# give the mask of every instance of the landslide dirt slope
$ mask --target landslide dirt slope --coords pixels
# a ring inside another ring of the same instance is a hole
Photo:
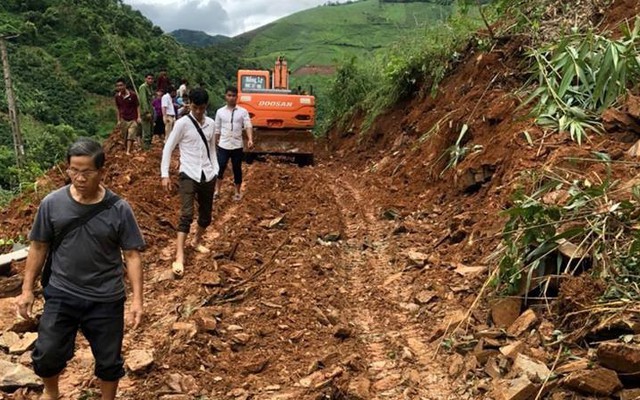
[[[128,374],[121,384],[124,399],[154,399],[164,395],[183,394],[187,397],[290,399],[335,398],[452,398],[454,386],[448,379],[446,369],[434,357],[436,343],[430,343],[431,331],[440,321],[430,313],[444,307],[448,297],[443,285],[459,281],[444,270],[432,270],[431,281],[443,290],[422,296],[423,306],[416,305],[415,295],[428,288],[410,286],[406,258],[402,253],[404,237],[395,233],[397,223],[380,218],[376,191],[368,189],[357,173],[328,158],[314,167],[301,168],[285,163],[256,163],[247,168],[247,191],[241,203],[231,202],[231,187],[227,187],[216,204],[214,224],[206,239],[213,252],[208,256],[188,252],[186,276],[181,280],[170,279],[168,272],[174,247],[177,195],[164,193],[158,184],[159,144],[148,154],[125,158],[120,144],[108,140],[108,176],[104,183],[130,201],[149,244],[144,254],[147,315],[143,328],[125,335],[125,357],[137,349],[153,352],[155,363],[148,371]],[[80,339],[76,358],[72,361],[62,381],[68,399],[75,399],[94,388],[88,344]],[[3,232],[27,234],[38,199],[17,199],[3,214]],[[209,331],[201,329],[203,318],[216,321]],[[50,186],[59,186],[63,179],[52,172]],[[5,318],[3,330],[13,323],[12,318]],[[6,315],[11,315],[9,303],[3,303]]]

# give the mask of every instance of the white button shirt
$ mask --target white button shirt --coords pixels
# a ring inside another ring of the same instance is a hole
[[[242,132],[243,128],[248,128],[252,127],[251,120],[248,111],[242,107],[237,106],[233,108],[225,106],[217,110],[215,118],[215,134],[220,136],[220,138],[218,146],[226,150],[233,150],[243,148],[243,141]]]
[[[175,108],[173,103],[173,99],[169,93],[167,93],[162,96],[161,101],[161,107],[167,108],[166,109],[166,115],[170,116],[174,116],[176,115]]]
[[[216,151],[213,119],[205,116],[204,124],[200,125],[203,132],[208,143],[210,152],[210,158],[208,157],[206,148],[195,126],[192,121],[188,116],[184,116],[176,121],[175,125],[164,146],[161,164],[161,178],[169,177],[169,170],[171,155],[176,146],[179,145],[180,155],[180,168],[179,172],[184,173],[190,178],[197,182],[201,182],[201,174],[204,173],[207,182],[211,181],[219,173]],[[189,115],[199,124],[196,118],[190,113]]]

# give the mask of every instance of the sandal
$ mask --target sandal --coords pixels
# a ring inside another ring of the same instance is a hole
[[[195,251],[202,254],[206,254],[210,253],[210,250],[208,248],[201,244],[198,245],[193,247]]]
[[[242,198],[242,194],[238,193],[237,193],[233,195],[233,200],[236,201],[240,201]]]
[[[172,271],[176,277],[182,277],[184,273],[184,267],[182,263],[178,262],[173,262],[172,265]]]

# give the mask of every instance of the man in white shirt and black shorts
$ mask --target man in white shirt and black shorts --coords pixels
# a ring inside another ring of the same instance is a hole
[[[161,171],[162,185],[167,191],[171,191],[171,181],[169,177],[169,169],[172,151],[179,145],[180,155],[179,190],[181,202],[181,214],[178,227],[176,258],[172,265],[173,274],[180,278],[184,272],[184,248],[193,218],[194,212],[194,201],[198,202],[198,210],[197,229],[192,245],[197,252],[208,254],[209,250],[201,242],[206,228],[210,225],[212,217],[213,196],[216,179],[219,169],[215,147],[214,121],[205,115],[208,104],[208,94],[204,89],[196,88],[190,92],[191,107],[189,114],[176,121],[171,134],[168,138],[164,147],[161,165]]]
[[[242,170],[243,148],[243,129],[247,130],[247,144],[248,148],[253,148],[253,130],[250,117],[248,111],[242,107],[237,106],[237,98],[238,92],[237,88],[230,86],[225,90],[225,97],[226,105],[217,110],[215,118],[215,136],[219,137],[218,144],[218,152],[219,172],[216,184],[215,196],[217,196],[220,192],[222,178],[229,160],[231,160],[234,177],[235,190],[233,199],[237,201],[241,200]]]

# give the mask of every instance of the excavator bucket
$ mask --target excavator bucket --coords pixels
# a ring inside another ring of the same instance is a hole
[[[314,137],[312,131],[308,130],[299,130],[291,129],[279,130],[259,129],[254,129],[254,147],[251,149],[245,149],[245,153],[250,157],[254,157],[260,155],[293,156],[299,164],[312,164],[314,151]]]

